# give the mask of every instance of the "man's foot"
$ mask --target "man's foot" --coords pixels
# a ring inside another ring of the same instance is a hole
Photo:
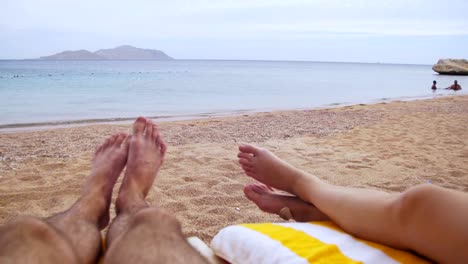
[[[187,242],[182,233],[180,224],[175,217],[159,209],[151,207],[144,201],[163,162],[166,151],[166,145],[161,138],[155,123],[140,116],[133,125],[133,134],[130,140],[127,165],[125,174],[116,203],[117,216],[109,228],[106,242],[108,247],[103,263],[207,263]]]
[[[298,222],[321,221],[329,220],[329,218],[312,204],[306,202],[295,196],[284,194],[266,185],[257,183],[245,186],[244,188],[244,192],[247,198],[253,202],[263,211],[279,215],[282,219],[288,220],[293,219]]]
[[[109,208],[111,200],[112,191],[116,181],[125,166],[127,159],[128,145],[126,141],[127,135],[123,133],[119,133],[107,138],[96,150],[92,162],[92,170],[84,186],[84,189],[82,197],[74,206],[79,207],[82,212],[85,207],[89,207],[88,210],[84,210],[85,213],[87,211],[91,214],[99,216],[98,222],[100,230],[104,228],[109,224]]]
[[[166,145],[159,134],[156,124],[149,120],[143,117],[139,117],[133,125],[133,134],[130,139],[126,172],[119,193],[116,203],[116,209],[117,213],[147,206],[144,200],[148,193],[152,185],[156,175],[163,162],[166,151]]]
[[[299,195],[296,190],[300,181],[307,177],[305,173],[293,167],[284,161],[280,159],[268,150],[251,145],[246,144],[239,146],[239,161],[245,174],[269,186],[271,186],[277,189],[282,190],[295,195]]]

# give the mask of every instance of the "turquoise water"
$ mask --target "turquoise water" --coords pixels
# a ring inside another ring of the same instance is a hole
[[[382,99],[429,97],[434,95],[430,89],[433,80],[437,80],[439,87],[448,87],[456,78],[464,89],[459,93],[465,93],[468,88],[468,77],[440,76],[433,72],[430,65],[405,65],[338,63],[264,61],[154,61],[0,61],[0,125],[12,124],[134,117],[139,115],[154,116],[178,116],[211,113],[225,113],[241,111],[262,111],[266,110],[311,108],[329,105],[364,103]],[[454,94],[452,91],[437,90],[436,94]]]

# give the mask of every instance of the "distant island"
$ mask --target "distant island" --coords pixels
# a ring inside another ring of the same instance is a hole
[[[87,50],[68,51],[64,51],[53,55],[40,57],[39,60],[173,60],[173,58],[169,56],[162,51],[158,50],[137,48],[129,45],[125,45],[110,49],[101,49],[95,52],[91,52]]]

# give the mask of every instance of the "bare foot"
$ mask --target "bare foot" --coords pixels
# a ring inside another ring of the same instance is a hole
[[[246,144],[239,146],[239,161],[245,174],[269,186],[271,186],[277,189],[285,191],[292,194],[298,195],[296,190],[300,181],[307,177],[305,173],[293,167],[276,156],[268,150],[251,145]]]
[[[109,208],[111,200],[112,190],[117,179],[125,166],[127,159],[128,145],[126,141],[127,135],[123,133],[119,133],[107,138],[96,150],[92,162],[92,170],[84,186],[82,198],[77,203],[74,207],[80,207],[83,212],[87,212],[91,215],[98,215],[99,217],[98,222],[100,230],[104,228],[109,224]]]
[[[244,192],[247,198],[252,201],[263,211],[279,215],[282,219],[288,220],[293,219],[298,222],[321,221],[329,220],[328,216],[323,213],[313,205],[304,201],[296,196],[284,194],[266,185],[257,183],[245,186],[244,188]]]
[[[129,144],[127,167],[125,174],[116,203],[116,209],[117,213],[137,207],[146,206],[146,202],[144,200],[148,193],[152,185],[156,175],[163,162],[167,147],[160,136],[156,125],[150,120],[140,116],[133,125],[133,132]]]

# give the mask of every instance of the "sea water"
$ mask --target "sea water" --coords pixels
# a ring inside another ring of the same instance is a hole
[[[439,75],[432,71],[430,65],[410,65],[319,62],[259,61],[214,61],[192,60],[155,61],[26,61],[0,61],[0,125],[68,121],[96,119],[130,118],[141,115],[154,117],[159,116],[167,117],[207,114],[236,113],[250,111],[261,111],[314,108],[314,107],[375,102],[379,100],[423,98],[440,95],[452,94],[456,92],[440,89],[434,93],[430,88],[434,79],[440,88],[448,87],[456,78],[464,89],[456,94],[464,94],[468,88],[468,77]]]

